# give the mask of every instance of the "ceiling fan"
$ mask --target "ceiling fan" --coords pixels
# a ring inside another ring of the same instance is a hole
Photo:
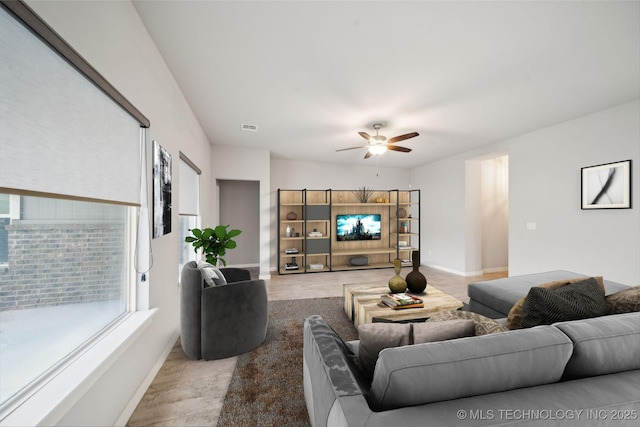
[[[371,136],[365,132],[358,132],[360,136],[361,136],[368,141],[368,145],[335,150],[338,151],[343,151],[362,148],[367,148],[368,150],[364,158],[366,159],[374,155],[380,155],[389,150],[409,153],[407,152],[413,151],[409,148],[393,145],[397,142],[419,136],[418,132],[412,132],[387,139],[384,135],[379,135],[379,131],[383,125],[379,123],[374,123],[373,127],[376,132],[376,136]]]

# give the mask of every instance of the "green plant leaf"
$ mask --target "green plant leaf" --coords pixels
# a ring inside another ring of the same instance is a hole
[[[200,229],[196,228],[192,229],[191,230],[192,234],[197,238],[200,239],[202,236],[202,231]]]
[[[233,249],[237,247],[236,241],[230,240],[226,242],[224,246],[227,249]]]
[[[232,238],[237,236],[241,234],[241,230],[233,229],[229,231],[227,235],[228,238]]]

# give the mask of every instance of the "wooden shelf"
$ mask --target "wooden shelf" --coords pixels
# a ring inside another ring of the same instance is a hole
[[[374,190],[368,202],[364,203],[359,202],[352,190],[309,190],[305,189],[295,190],[278,189],[278,270],[280,274],[289,274],[386,268],[392,268],[394,258],[407,258],[409,252],[415,250],[420,242],[420,227],[418,215],[420,210],[420,190]],[[337,232],[335,219],[337,215],[361,213],[381,215],[381,239],[374,240],[337,241],[335,237]],[[362,266],[350,266],[350,257],[359,255],[368,256],[369,264]],[[285,270],[285,264],[291,257],[298,257],[299,270]],[[300,237],[286,237],[284,231],[287,226],[293,227]],[[396,217],[396,212],[401,207],[416,217]],[[410,233],[399,233],[402,222],[408,222]],[[284,248],[298,248],[299,254],[285,254]],[[324,264],[324,269],[312,270],[308,266],[315,263]],[[314,230],[322,233],[322,237],[312,237],[307,234]],[[285,216],[291,212],[297,215],[296,220],[287,220]],[[399,241],[406,241],[410,248],[397,247]]]

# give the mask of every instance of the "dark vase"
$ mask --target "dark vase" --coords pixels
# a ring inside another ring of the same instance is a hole
[[[418,294],[422,293],[425,289],[427,285],[427,280],[425,276],[419,271],[420,259],[419,251],[412,251],[412,261],[413,269],[406,277],[407,287],[409,292],[413,293]]]

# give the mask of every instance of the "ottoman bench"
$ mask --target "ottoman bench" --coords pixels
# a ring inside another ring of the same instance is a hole
[[[587,277],[585,275],[563,270],[556,270],[547,272],[515,276],[499,279],[475,282],[468,285],[468,296],[470,297],[469,310],[490,318],[505,318],[515,303],[521,298],[526,295],[531,288],[549,282],[560,280]],[[605,291],[606,295],[628,288],[629,286],[610,281],[604,279]]]

